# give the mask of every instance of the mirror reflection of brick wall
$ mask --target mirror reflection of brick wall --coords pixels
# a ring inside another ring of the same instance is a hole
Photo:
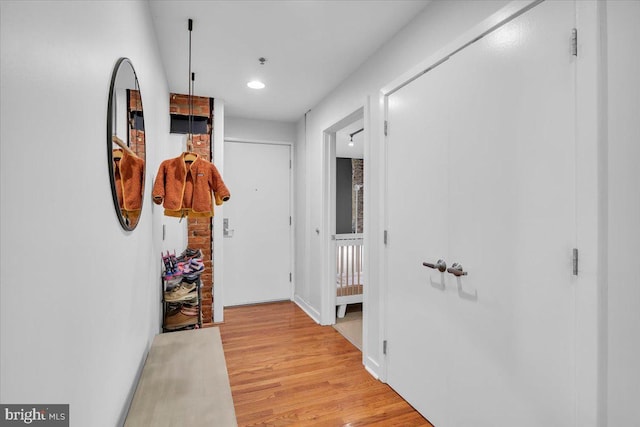
[[[136,90],[128,90],[129,102],[129,118],[131,122],[130,125],[129,145],[132,151],[136,153],[140,158],[145,159],[145,137],[144,130],[142,127],[142,112],[143,108],[140,96],[140,92]]]
[[[192,249],[198,249],[202,251],[205,268],[200,277],[202,282],[202,323],[211,323],[213,319],[212,307],[213,303],[213,270],[212,251],[213,231],[211,218],[188,218],[188,247]],[[193,134],[193,151],[200,157],[208,161],[212,160],[212,150],[211,137],[213,130],[213,98],[193,96],[193,105],[192,112],[194,117],[207,117],[207,133]],[[175,94],[170,94],[170,114],[189,116],[189,95]]]
[[[353,217],[352,221],[353,225],[353,231],[356,233],[363,233],[363,212],[364,204],[363,202],[364,196],[363,175],[364,163],[363,159],[354,159],[352,161],[352,202],[353,206],[352,213]]]

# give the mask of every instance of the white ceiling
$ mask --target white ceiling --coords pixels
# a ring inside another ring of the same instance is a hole
[[[188,0],[150,0],[150,8],[171,92],[188,94],[188,18],[193,19],[192,44],[192,71],[196,73],[194,94],[224,99],[226,116],[295,122],[327,95],[383,44],[422,10],[430,0]],[[259,91],[247,88],[246,82],[258,78],[266,84],[266,88]],[[259,65],[258,57],[268,58],[265,65]]]

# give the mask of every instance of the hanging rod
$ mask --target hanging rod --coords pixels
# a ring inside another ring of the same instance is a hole
[[[352,139],[354,135],[355,135],[365,130],[363,129],[365,128],[362,128],[350,134],[350,138]]]

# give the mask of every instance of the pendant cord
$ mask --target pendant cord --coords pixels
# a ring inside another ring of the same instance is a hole
[[[192,47],[192,38],[193,20],[188,18],[189,41],[188,54],[189,70],[188,91],[189,113],[188,130],[187,149],[189,152],[189,145],[192,144],[193,132],[192,125],[193,127],[193,109],[192,86],[192,81],[193,77],[191,69]]]

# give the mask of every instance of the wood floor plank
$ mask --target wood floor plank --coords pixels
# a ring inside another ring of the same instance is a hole
[[[376,426],[432,426],[423,417],[389,387],[373,378],[362,366],[362,353],[334,329],[318,325],[292,302],[225,308],[225,323],[219,324],[234,403],[238,426]]]

